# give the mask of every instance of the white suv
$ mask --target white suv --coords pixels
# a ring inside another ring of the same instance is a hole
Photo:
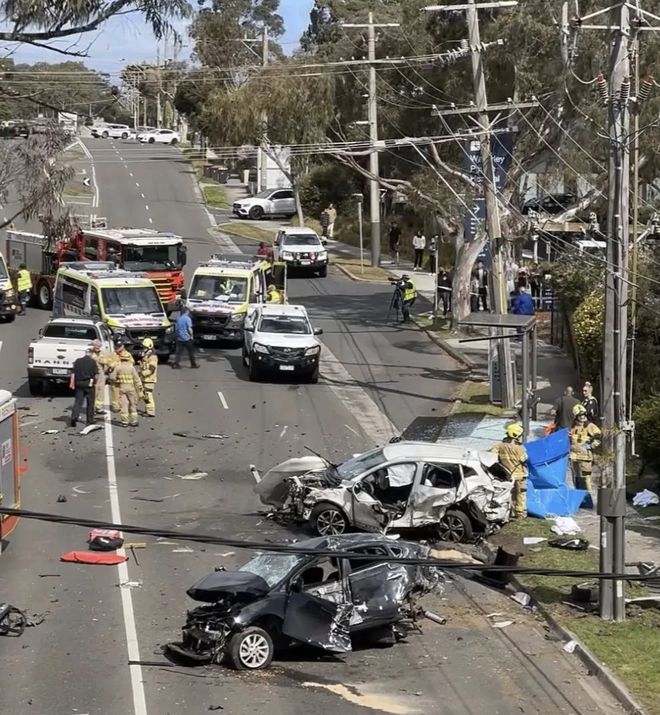
[[[261,192],[250,198],[241,199],[233,203],[232,210],[233,214],[241,218],[249,218],[255,220],[259,220],[265,217],[281,216],[290,217],[295,215],[296,209],[294,195],[292,189],[269,189]]]
[[[262,304],[250,307],[244,326],[243,360],[249,371],[249,380],[255,381],[265,374],[297,375],[312,383],[318,382],[321,345],[316,336],[322,334],[322,329],[313,329],[304,306],[298,305]]]
[[[288,269],[304,270],[312,273],[316,273],[323,278],[327,275],[328,257],[325,239],[320,238],[314,230],[304,227],[280,227],[274,242],[274,259],[285,263]]]
[[[93,137],[112,138],[117,138],[126,139],[130,136],[131,130],[129,126],[124,124],[108,124],[101,126],[92,128],[91,132]]]
[[[178,132],[170,129],[156,129],[154,130],[138,134],[137,139],[142,143],[147,143],[151,144],[156,143],[175,145],[180,141],[180,136]]]

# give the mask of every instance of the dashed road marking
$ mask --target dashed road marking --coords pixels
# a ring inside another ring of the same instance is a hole
[[[228,405],[226,400],[222,392],[218,391],[217,393],[221,403],[224,409],[228,409]]]
[[[138,182],[137,182],[135,182],[136,187],[138,187],[139,189],[140,185]]]
[[[150,216],[148,219],[148,220],[150,224],[153,224],[153,220]]]
[[[148,211],[149,210],[149,206],[147,205],[145,205],[145,209]]]

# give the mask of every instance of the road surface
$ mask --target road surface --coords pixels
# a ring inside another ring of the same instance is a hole
[[[0,710],[8,715],[195,715],[221,708],[232,715],[269,712],[285,715],[380,712],[413,714],[618,713],[619,709],[573,657],[544,637],[543,624],[501,595],[469,581],[449,585],[444,595],[429,597],[428,606],[448,617],[448,625],[425,624],[423,632],[388,650],[361,650],[340,659],[300,653],[260,673],[238,673],[219,666],[188,669],[173,665],[162,655],[161,645],[178,637],[189,601],[184,592],[196,579],[220,565],[233,569],[251,552],[179,541],[127,536],[127,540],[148,542],[124,567],[69,565],[58,560],[65,551],[85,549],[86,529],[24,520],[9,540],[0,559],[0,598],[45,619],[16,639],[0,638]],[[25,366],[27,345],[48,318],[35,308],[11,325],[0,325],[0,386],[19,396],[24,454],[30,469],[23,482],[23,507],[33,510],[257,541],[302,537],[266,519],[253,493],[249,463],[264,468],[303,452],[306,445],[337,460],[401,433],[433,429],[462,376],[456,365],[416,330],[392,325],[385,320],[390,296],[386,289],[351,282],[332,268],[326,279],[291,279],[290,300],[305,303],[316,326],[323,327],[324,357],[319,385],[249,383],[237,349],[205,349],[199,370],[159,368],[156,417],[128,430],[109,425],[84,438],[65,424],[72,397],[64,392],[41,398],[28,397]],[[191,168],[177,149],[147,147],[120,141],[86,140],[99,197],[94,211],[114,225],[151,226],[184,235],[188,248],[188,272],[214,252],[237,249],[215,229],[202,203]],[[506,629],[495,630],[487,614],[502,611],[515,622]],[[198,469],[209,475],[199,480],[181,479]],[[223,433],[223,440],[201,438],[206,433]],[[249,253],[254,246],[237,246]]]

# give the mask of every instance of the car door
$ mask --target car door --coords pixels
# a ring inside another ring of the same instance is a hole
[[[285,215],[295,212],[295,207],[293,204],[293,192],[289,190],[278,190],[273,193],[270,198],[272,205],[272,214]]]
[[[350,590],[350,597],[353,608],[350,623],[352,631],[362,630],[393,622],[398,619],[400,605],[408,577],[404,566],[394,563],[366,559],[367,556],[388,556],[389,554],[385,547],[380,545],[368,545],[350,550],[359,558],[347,558],[348,583]]]
[[[418,471],[418,465],[414,462],[401,462],[381,465],[369,471],[355,483],[352,489],[352,500],[353,522],[356,527],[365,531],[374,532],[383,532],[388,526],[406,527],[411,525],[409,500]],[[405,512],[399,517],[395,517],[399,510],[395,511],[391,506],[401,499],[406,502]],[[407,473],[406,484],[396,482],[396,474]],[[399,496],[396,491],[402,492]]]
[[[244,341],[246,353],[249,354],[252,348],[252,345],[254,341],[254,332],[258,324],[260,316],[260,311],[258,306],[249,305],[244,326]]]
[[[415,486],[409,504],[411,520],[411,526],[419,526],[430,523],[436,523],[442,516],[447,508],[462,500],[465,495],[465,487],[462,474],[461,465],[456,463],[427,462],[423,464],[419,482]]]

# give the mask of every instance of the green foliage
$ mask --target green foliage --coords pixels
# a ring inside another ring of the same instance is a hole
[[[602,356],[602,348],[604,305],[604,297],[602,289],[593,292],[578,306],[573,315],[573,331],[580,364],[581,377],[596,383],[599,376]]]
[[[653,394],[640,402],[634,411],[633,417],[635,422],[636,442],[641,455],[645,462],[656,469],[660,469],[660,394]]]
[[[552,275],[551,284],[562,308],[570,314],[593,292],[596,285],[603,285],[604,277],[604,269],[595,261],[578,257],[575,252],[569,251],[561,258],[545,268]]]
[[[340,214],[346,214],[355,211],[356,198],[351,195],[360,191],[355,174],[346,167],[334,164],[327,163],[313,167],[300,182],[300,193],[302,205],[306,215],[318,217],[329,203],[333,203]]]

